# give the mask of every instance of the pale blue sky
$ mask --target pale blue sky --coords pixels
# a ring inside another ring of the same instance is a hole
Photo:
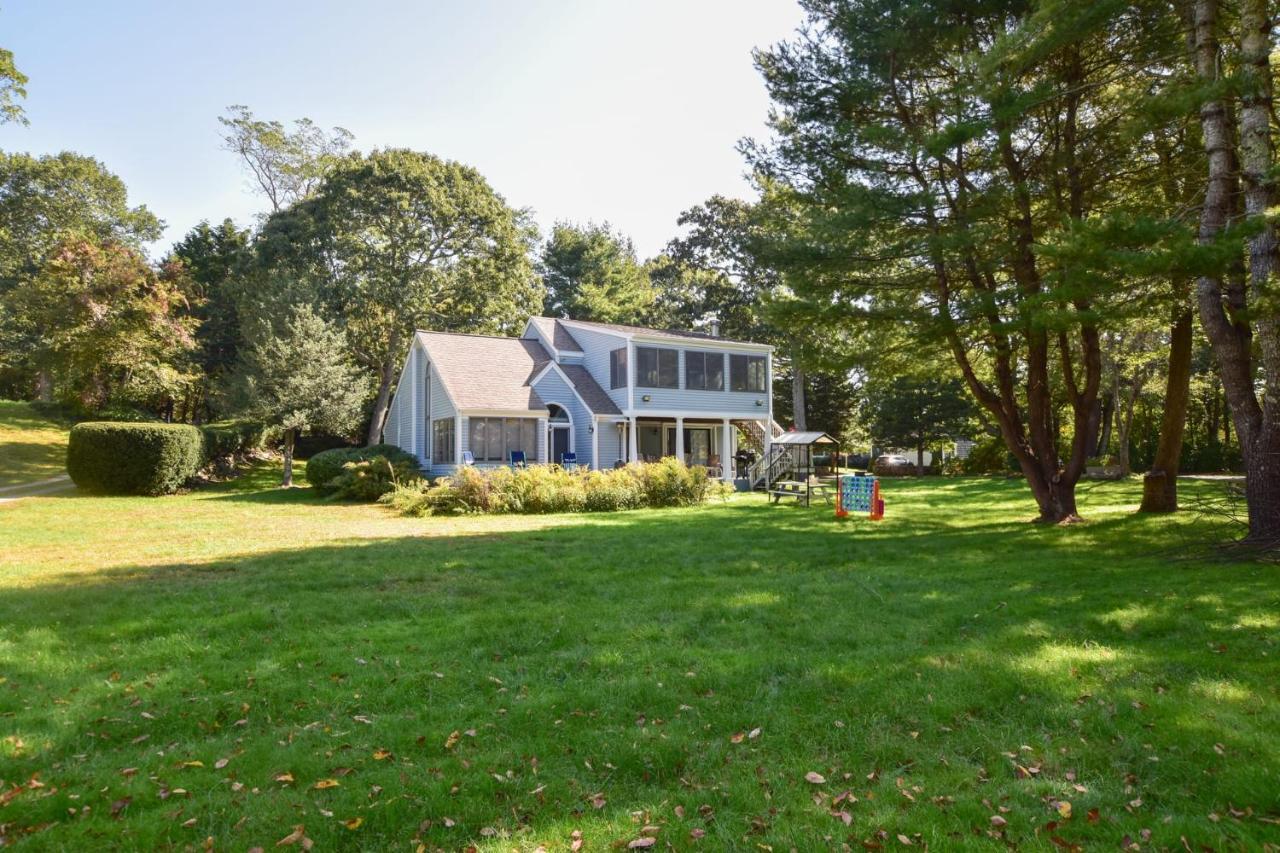
[[[475,165],[513,206],[532,208],[544,231],[557,219],[608,221],[632,236],[642,257],[655,254],[675,232],[678,213],[712,194],[749,195],[743,162],[733,146],[740,137],[763,135],[768,103],[749,51],[788,38],[801,19],[795,0],[535,0],[500,2],[274,0],[209,2],[57,2],[53,0],[0,0],[0,46],[14,51],[17,64],[31,79],[25,104],[31,127],[0,126],[0,149],[43,153],[67,149],[96,156],[127,182],[134,203],[144,203],[169,224],[160,251],[202,218],[249,223],[264,201],[250,192],[235,157],[220,149],[218,117],[229,104],[245,103],[261,117],[287,120],[306,115],[325,126],[340,125],[354,132],[358,148],[397,146],[427,151]]]

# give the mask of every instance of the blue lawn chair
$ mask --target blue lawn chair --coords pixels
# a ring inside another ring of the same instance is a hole
[[[561,454],[561,466],[567,470],[574,470],[578,465],[575,452],[566,452]]]
[[[475,460],[474,455],[471,451],[462,451],[462,464],[465,466],[469,466],[474,465]]]
[[[526,455],[524,451],[510,451],[510,465],[514,468],[522,468],[526,467]]]

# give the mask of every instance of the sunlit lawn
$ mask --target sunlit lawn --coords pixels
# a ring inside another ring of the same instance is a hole
[[[37,413],[28,403],[0,400],[0,487],[37,481],[64,473],[68,426],[54,419]]]
[[[593,851],[656,834],[658,848],[807,850],[869,845],[1050,849],[1062,845],[1116,850],[1127,839],[1144,849],[1257,848],[1280,839],[1280,581],[1275,569],[1183,558],[1202,531],[1193,520],[1134,517],[1135,483],[1084,486],[1085,525],[1065,530],[1024,524],[1033,509],[1020,482],[970,480],[888,484],[886,520],[836,522],[827,508],[768,507],[757,495],[696,509],[535,518],[403,519],[375,507],[321,503],[307,489],[273,490],[267,470],[233,486],[162,499],[39,497],[0,508],[0,839],[26,849],[184,848],[271,849],[300,825],[318,849],[568,849],[576,830]]]

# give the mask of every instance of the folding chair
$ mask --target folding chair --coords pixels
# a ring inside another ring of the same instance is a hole
[[[522,468],[527,467],[526,459],[526,455],[524,451],[510,451],[510,465],[514,468]]]

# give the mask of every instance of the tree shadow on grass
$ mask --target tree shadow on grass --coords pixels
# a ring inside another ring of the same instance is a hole
[[[1045,796],[1074,798],[1081,813],[1096,804],[1108,817],[1061,828],[1071,841],[1105,843],[1152,825],[1156,842],[1252,843],[1268,837],[1265,823],[1205,820],[1226,801],[1264,811],[1280,767],[1274,670],[1277,597],[1272,577],[1238,566],[1217,573],[1211,590],[1192,569],[1171,569],[1143,552],[1166,521],[1110,518],[1085,531],[977,521],[967,528],[918,520],[836,522],[827,514],[738,501],[724,506],[591,517],[540,530],[378,539],[193,563],[129,567],[7,591],[0,603],[0,715],[27,747],[5,754],[8,779],[39,774],[51,796],[23,794],[8,805],[5,821],[52,824],[43,843],[158,847],[217,839],[221,846],[269,845],[300,822],[321,847],[393,848],[418,833],[427,844],[455,848],[505,835],[509,843],[564,842],[569,828],[586,828],[599,847],[637,832],[630,812],[647,810],[677,845],[698,827],[715,847],[806,845],[825,834],[856,841],[882,826],[946,847],[991,827],[984,799],[1013,808],[1013,839],[1034,844],[1033,831],[1051,815]],[[846,829],[813,794],[857,789],[856,824]],[[1082,531],[1109,543],[1105,559],[1080,538]],[[804,782],[809,771],[822,772],[835,788]],[[119,821],[109,812],[125,797],[133,797]],[[360,817],[358,835],[340,822]]]

